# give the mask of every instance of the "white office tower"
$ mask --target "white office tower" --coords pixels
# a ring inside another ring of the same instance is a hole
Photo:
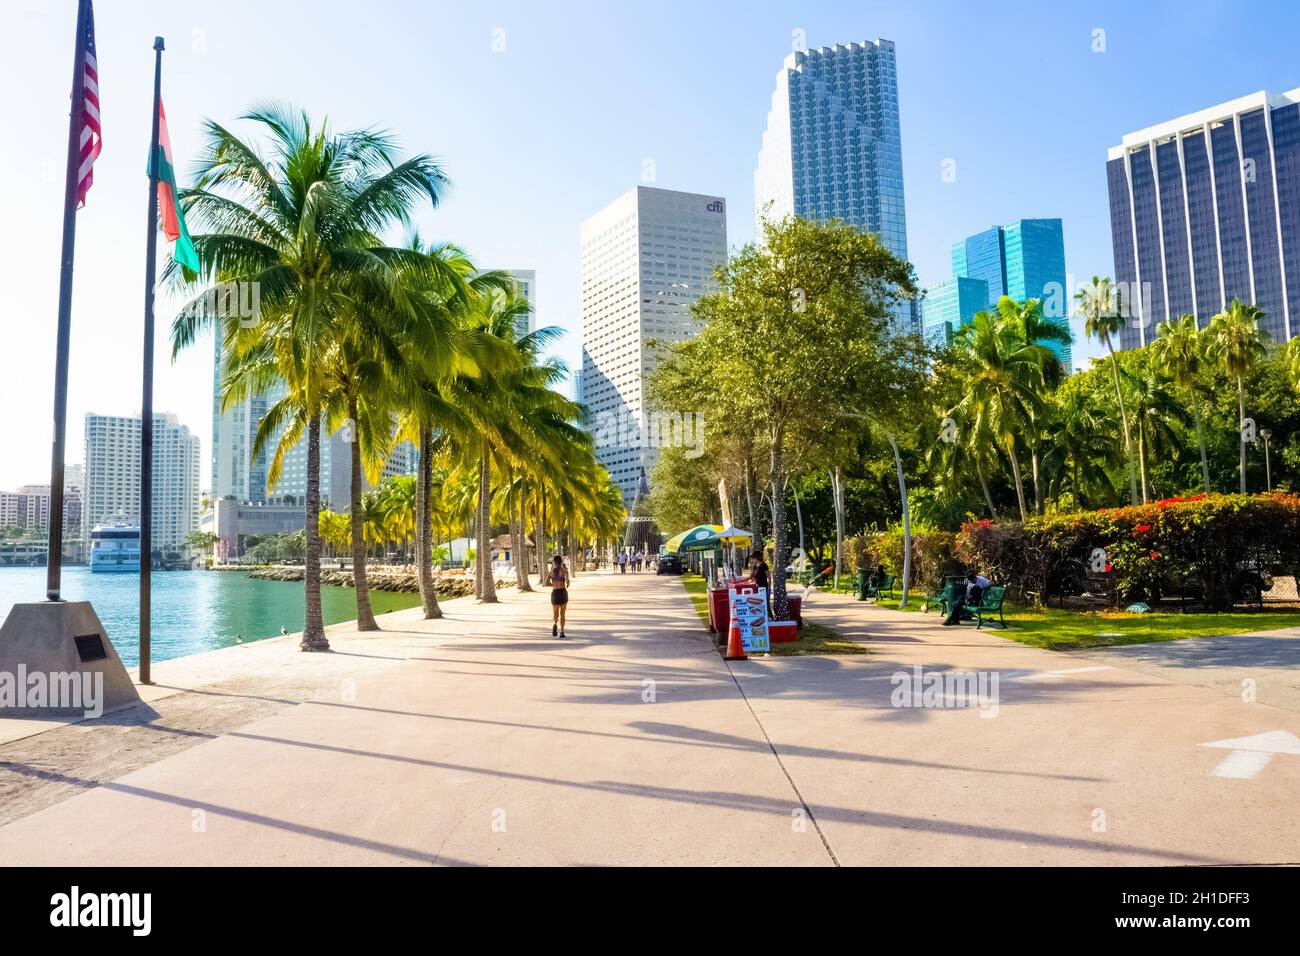
[[[140,417],[91,415],[85,415],[85,473],[83,534],[88,534],[97,525],[118,518],[139,521]],[[152,524],[153,548],[165,552],[184,552],[189,534],[198,530],[201,461],[200,440],[172,414],[157,413],[153,421],[153,451],[154,455]]]
[[[536,317],[536,270],[504,270],[514,282],[516,293],[526,300],[533,310],[526,317],[522,316],[516,319],[516,337],[523,337],[538,328],[538,323]]]
[[[879,39],[790,53],[779,70],[754,177],[759,239],[763,218],[777,221],[792,215],[821,220],[836,218],[879,236],[883,244],[902,260],[908,258],[895,49],[893,41]],[[896,319],[906,331],[920,331],[919,309],[908,301],[897,308]]]
[[[652,434],[645,404],[647,378],[655,364],[648,340],[667,343],[687,338],[695,331],[690,309],[711,286],[712,272],[727,260],[726,202],[720,197],[637,186],[581,225],[581,277],[583,348],[580,397],[589,410],[587,426],[595,436],[597,456],[617,482],[629,508],[635,499],[643,466],[648,473],[658,458],[659,436]],[[672,409],[663,411],[694,413],[702,410]]]
[[[240,502],[265,502],[267,498],[265,481],[267,464],[274,449],[270,446],[256,457],[252,453],[258,426],[267,409],[284,392],[277,390],[275,394],[261,393],[241,400],[223,410],[222,391],[222,356],[220,335],[214,335],[214,364],[213,407],[210,494],[211,499],[233,499]]]

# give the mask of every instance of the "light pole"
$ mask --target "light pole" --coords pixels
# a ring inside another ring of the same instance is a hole
[[[1266,487],[1267,491],[1271,492],[1270,440],[1272,435],[1271,429],[1265,428],[1259,430],[1259,435],[1263,439],[1264,443],[1266,470]]]

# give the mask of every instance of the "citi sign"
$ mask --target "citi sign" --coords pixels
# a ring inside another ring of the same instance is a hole
[[[723,201],[719,200],[715,200],[706,206],[706,210],[713,213],[723,213],[725,209]]]

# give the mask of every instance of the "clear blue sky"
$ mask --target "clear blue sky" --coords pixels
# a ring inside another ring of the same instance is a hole
[[[640,180],[643,159],[654,159],[658,186],[724,195],[732,244],[753,238],[752,174],[776,73],[798,29],[812,46],[883,37],[897,42],[910,253],[923,284],[948,278],[950,243],[968,233],[1025,216],[1064,219],[1068,270],[1079,278],[1113,271],[1103,162],[1123,133],[1260,89],[1300,87],[1300,14],[1295,3],[913,2],[908,4],[731,2],[442,2],[305,0],[98,0],[96,6],[105,143],[88,206],[79,215],[69,427],[70,460],[81,460],[84,412],[131,413],[139,410],[141,307],[152,37],[166,36],[164,96],[182,175],[196,152],[201,118],[229,121],[260,98],[288,99],[342,127],[379,124],[396,132],[406,146],[441,156],[455,185],[444,207],[419,223],[423,235],[460,241],[483,266],[537,269],[540,320],[571,330],[559,353],[572,364],[579,354],[578,230],[579,222]],[[0,489],[47,480],[62,173],[74,8],[73,0],[6,0],[0,7],[0,207],[4,212],[0,276],[5,294]],[[211,344],[205,341],[173,365],[165,347],[158,350],[156,408],[176,411],[204,440],[203,486],[207,487],[211,407]],[[174,303],[159,304],[161,345]],[[956,160],[956,183],[941,179],[943,160]],[[1092,52],[1096,28],[1105,30],[1105,53]]]

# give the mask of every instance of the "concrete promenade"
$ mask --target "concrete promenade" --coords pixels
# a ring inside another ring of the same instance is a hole
[[[968,627],[939,628],[937,618],[871,608],[836,596],[816,595],[807,615],[868,644],[866,656],[719,660],[676,577],[591,574],[575,581],[568,641],[551,639],[546,595],[503,591],[498,606],[449,601],[445,620],[424,622],[414,610],[384,615],[381,636],[357,636],[348,625],[332,628],[333,655],[300,655],[293,640],[268,641],[157,665],[149,707],[0,744],[0,801],[10,785],[18,809],[0,827],[0,863],[89,865],[620,864],[850,865],[1300,863],[1300,713],[1181,679],[1177,668],[1128,667],[1122,659],[1038,651]],[[980,671],[998,677],[998,699],[961,707],[893,707],[893,675]],[[112,763],[108,754],[138,753],[135,761]],[[1240,747],[1204,744],[1244,739]]]

